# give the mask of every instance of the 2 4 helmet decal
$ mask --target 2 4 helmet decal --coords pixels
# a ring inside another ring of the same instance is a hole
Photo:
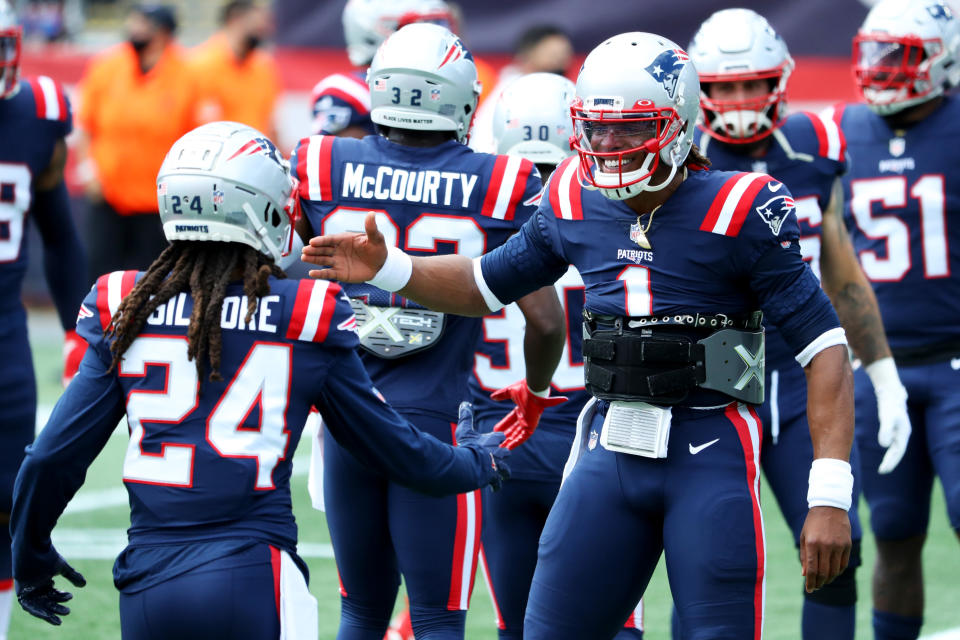
[[[164,232],[168,240],[194,240],[239,242],[250,246],[278,260],[290,254],[294,227],[299,216],[296,179],[291,175],[289,164],[265,135],[249,126],[231,122],[213,122],[190,131],[174,143],[164,160],[157,178],[158,205]]]

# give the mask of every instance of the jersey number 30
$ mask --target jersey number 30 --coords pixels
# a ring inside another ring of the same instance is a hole
[[[148,365],[166,367],[164,389],[158,391],[132,390],[127,398],[127,415],[130,438],[123,469],[124,481],[184,487],[193,487],[195,445],[162,442],[159,453],[143,452],[144,422],[155,424],[179,424],[197,408],[199,400],[199,380],[195,364],[187,358],[186,337],[140,336],[125,353],[120,366],[120,376],[146,376]],[[290,378],[291,356],[289,345],[256,342],[251,349],[206,421],[206,440],[218,455],[227,458],[251,458],[257,462],[255,490],[275,489],[272,477],[273,470],[284,457],[289,438],[285,421]],[[259,429],[244,424],[259,404]]]

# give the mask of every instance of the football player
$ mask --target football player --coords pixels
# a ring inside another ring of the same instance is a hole
[[[157,185],[160,214],[169,246],[146,272],[114,272],[100,277],[80,307],[78,330],[90,345],[75,379],[55,407],[47,426],[30,448],[18,475],[11,524],[18,598],[26,611],[57,626],[69,611],[62,603],[71,598],[53,585],[58,574],[79,587],[85,582],[51,546],[50,531],[125,411],[131,434],[122,473],[131,503],[129,543],[114,566],[123,638],[316,639],[316,604],[306,587],[306,566],[296,553],[297,536],[289,489],[292,459],[311,405],[318,407],[332,436],[357,459],[403,484],[439,495],[469,490],[502,480],[503,435],[474,433],[469,405],[460,411],[459,449],[446,445],[412,427],[379,398],[356,354],[356,319],[337,283],[286,280],[277,262],[288,253],[297,200],[288,164],[270,140],[248,126],[223,121],[197,128],[174,143],[161,168]]]
[[[64,139],[72,131],[71,107],[60,85],[48,76],[20,79],[20,51],[22,30],[8,1],[0,0],[0,327],[0,402],[5,406],[0,422],[0,607],[0,638],[6,637],[13,592],[8,524],[14,480],[26,446],[33,439],[36,422],[36,387],[27,332],[26,312],[21,301],[21,287],[27,268],[27,213],[38,227],[44,246],[44,272],[65,335],[63,380],[65,385],[76,371],[86,346],[75,330],[76,310],[88,287],[83,251],[71,213],[63,173],[68,151]]]
[[[381,43],[400,27],[417,22],[433,22],[455,31],[453,13],[443,0],[348,0],[343,10],[342,19],[348,57],[357,70],[350,73],[333,73],[315,85],[312,92],[313,116],[313,133],[360,138],[376,132],[370,117],[370,92],[366,80],[366,71]]]
[[[891,471],[902,457],[910,427],[905,394],[892,359],[872,290],[859,266],[843,222],[841,175],[846,171],[845,142],[834,120],[809,113],[785,114],[786,87],[794,64],[783,40],[763,17],[748,9],[724,9],[713,14],[700,27],[687,49],[700,77],[703,122],[694,138],[715,169],[768,173],[784,183],[793,194],[800,231],[800,252],[818,275],[838,314],[852,347],[877,386],[885,426],[899,437],[890,447],[881,470]],[[814,457],[807,421],[807,396],[803,372],[777,328],[768,322],[766,326],[766,401],[758,411],[764,426],[762,466],[797,545],[805,517],[808,469]],[[849,510],[853,543],[848,569],[833,582],[814,593],[805,592],[801,632],[806,640],[832,638],[852,640],[854,636],[856,591],[854,571],[860,563],[861,528],[856,508]],[[851,457],[854,471],[858,466],[855,446]],[[859,486],[855,484],[853,504],[857,505]]]
[[[498,493],[487,492],[483,500],[482,562],[493,602],[500,640],[523,638],[523,616],[536,562],[538,543],[545,521],[560,487],[562,471],[571,448],[577,417],[590,396],[584,388],[581,325],[584,300],[583,280],[573,266],[554,284],[566,316],[565,350],[551,382],[551,391],[568,396],[568,402],[545,409],[536,432],[511,455],[511,484]],[[569,107],[575,96],[575,85],[563,76],[551,73],[532,73],[515,78],[498,96],[491,122],[496,152],[533,161],[545,182],[560,162],[573,154],[569,141],[572,131]],[[470,386],[479,431],[491,431],[507,412],[503,403],[491,399],[490,394],[524,377],[524,316],[514,303],[483,319],[483,335],[477,349]],[[642,604],[638,604],[617,639],[642,638]]]
[[[706,161],[692,146],[700,100],[697,73],[686,52],[665,37],[640,32],[614,35],[587,55],[578,77],[572,113],[577,156],[563,161],[551,177],[537,213],[501,247],[472,262],[464,256],[412,257],[390,246],[371,213],[365,220],[365,233],[339,233],[311,239],[303,257],[327,269],[310,271],[313,277],[375,282],[439,311],[484,315],[562,276],[573,263],[586,283],[584,351],[586,389],[598,399],[582,412],[577,439],[579,458],[560,490],[544,528],[524,621],[524,638],[549,640],[613,637],[642,594],[662,552],[685,638],[737,639],[761,637],[765,593],[765,546],[759,499],[760,424],[754,407],[763,401],[763,350],[761,310],[777,325],[807,375],[810,430],[816,456],[810,468],[807,515],[799,546],[807,590],[822,588],[846,568],[851,546],[849,518],[853,479],[848,459],[853,433],[853,384],[843,329],[819,283],[801,256],[792,196],[783,184],[764,174],[699,170]],[[538,407],[525,406],[505,428],[508,442],[529,436]]]
[[[857,441],[861,456],[863,491],[871,511],[870,523],[878,545],[873,578],[873,627],[876,640],[917,639],[922,623],[924,600],[921,555],[929,520],[930,497],[934,476],[941,478],[951,527],[960,532],[960,304],[960,281],[954,276],[960,269],[960,195],[955,182],[960,101],[947,93],[960,82],[960,17],[941,0],[882,0],[871,8],[853,42],[855,78],[864,102],[833,108],[832,117],[844,132],[852,165],[844,180],[847,225],[864,271],[873,286],[893,353],[909,397],[908,405],[914,433],[891,433],[877,404],[884,396],[869,368],[855,373]],[[891,442],[906,449],[901,463],[885,474],[885,450]]]
[[[439,25],[419,23],[403,27],[382,44],[369,69],[373,120],[381,133],[358,140],[318,135],[301,141],[294,155],[304,213],[302,235],[362,230],[365,216],[372,211],[394,251],[409,250],[420,254],[451,253],[474,258],[506,241],[532,213],[541,182],[533,162],[519,158],[476,153],[464,144],[479,92],[472,56],[456,35]],[[443,499],[430,498],[397,486],[381,474],[363,466],[343,448],[333,443],[323,446],[324,501],[342,585],[340,638],[381,640],[389,622],[401,573],[405,577],[412,625],[417,638],[462,638],[480,541],[481,503],[479,492]],[[435,313],[390,292],[390,281],[347,287],[358,317],[363,361],[376,386],[396,409],[424,431],[450,442],[457,404],[467,396],[474,351],[482,329],[480,320]],[[563,350],[564,319],[554,288],[547,286],[523,301],[530,355],[526,379],[519,382],[532,410],[563,401],[549,396],[550,377]]]

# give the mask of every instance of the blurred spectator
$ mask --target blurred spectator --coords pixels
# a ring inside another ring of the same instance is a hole
[[[126,22],[127,41],[93,58],[80,82],[78,120],[83,130],[77,147],[82,161],[78,172],[85,183],[89,205],[85,233],[90,262],[89,274],[100,274],[119,269],[145,269],[167,245],[157,212],[156,177],[166,152],[175,140],[195,126],[196,92],[184,53],[175,42],[176,18],[170,6],[140,5],[131,10]]]
[[[281,88],[279,72],[273,57],[260,47],[273,34],[273,19],[269,10],[249,0],[231,0],[222,9],[220,30],[191,52],[190,64],[196,72],[200,99],[198,119],[202,122],[228,120],[243,123],[266,133],[271,138],[275,137],[273,118],[274,109]]]
[[[496,85],[478,109],[470,140],[470,146],[479,151],[495,153],[495,144],[493,140],[492,127],[493,113],[499,97],[505,87],[513,80],[519,76],[537,72],[545,72],[566,75],[573,60],[574,50],[569,36],[560,28],[552,25],[535,25],[524,31],[515,43],[513,61],[501,70]]]
[[[61,38],[66,35],[64,28],[63,0],[33,0],[24,7],[21,15],[23,30],[23,36],[25,40],[39,40],[52,42]]]

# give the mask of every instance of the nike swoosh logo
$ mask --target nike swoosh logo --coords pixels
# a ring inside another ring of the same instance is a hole
[[[689,451],[691,455],[695,455],[719,441],[719,438],[713,440],[697,446],[695,447],[691,442],[689,445]]]
[[[779,191],[783,184],[779,182],[769,182],[767,186],[771,192],[775,192]]]

